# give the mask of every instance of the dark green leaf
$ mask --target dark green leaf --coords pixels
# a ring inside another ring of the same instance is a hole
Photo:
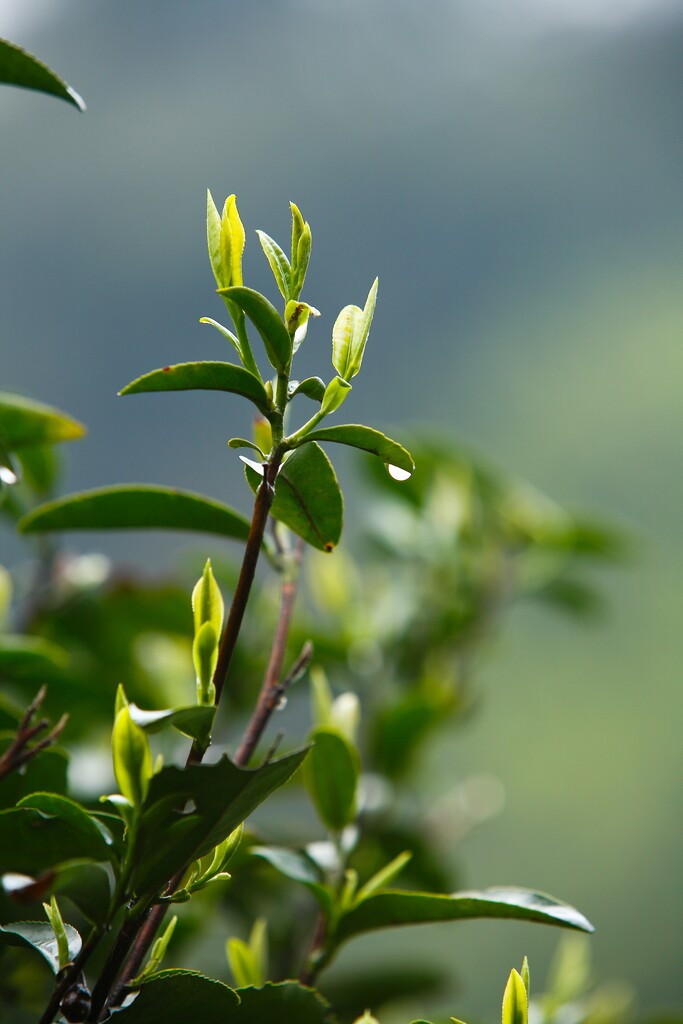
[[[34,56],[16,45],[4,39],[0,39],[0,82],[38,91],[56,96],[75,106],[78,110],[85,111],[85,105],[81,97],[49,68]]]
[[[111,899],[111,889],[107,870],[100,864],[75,862],[58,869],[54,880],[47,892],[57,894],[61,898],[67,896],[91,924],[101,922],[106,916]]]
[[[293,397],[298,394],[302,394],[317,402],[322,402],[326,388],[324,381],[319,377],[308,377],[302,381],[291,381],[289,387],[289,398]]]
[[[154,528],[206,532],[245,541],[249,532],[249,521],[233,509],[214,500],[191,492],[152,485],[119,485],[79,493],[38,507],[21,520],[20,529],[25,533],[59,530],[102,529],[137,529]]]
[[[267,983],[263,988],[242,988],[237,990],[240,1000],[239,1006],[231,1009],[220,1024],[325,1024],[331,1020],[329,1004],[314,990],[303,986],[293,981],[287,981],[280,983]]]
[[[273,409],[269,400],[262,382],[246,369],[226,362],[218,361],[201,361],[176,364],[152,371],[136,379],[122,389],[118,394],[123,395],[142,393],[193,390],[214,390],[238,394],[248,399],[267,417]]]
[[[145,983],[132,1005],[118,1012],[113,1019],[122,1024],[186,1024],[191,1020],[201,1021],[201,1024],[227,1024],[230,1012],[239,1004],[239,998],[235,991],[221,982],[191,971],[167,970],[158,973]]]
[[[24,447],[19,453],[19,460],[23,469],[23,474],[27,484],[39,497],[46,497],[56,484],[61,468],[61,461],[58,450],[53,446],[47,444]]]
[[[59,970],[59,957],[56,938],[51,925],[47,922],[29,922],[23,921],[0,925],[0,944],[23,946],[35,949],[46,959],[55,973]],[[72,960],[77,955],[81,947],[81,939],[77,930],[66,923],[64,927],[67,937],[69,954]]]
[[[279,371],[287,371],[290,365],[292,356],[292,341],[282,318],[273,305],[261,294],[251,289],[243,287],[218,288],[219,293],[239,306],[254,324],[262,338],[268,358],[274,368]]]
[[[269,794],[285,783],[296,770],[307,753],[306,748],[252,770],[239,768],[225,758],[213,765],[192,765],[184,769],[168,766],[153,777],[143,806],[137,855],[137,866],[133,876],[133,890],[139,894],[160,888],[184,865],[210,851],[235,830]]]
[[[20,470],[14,463],[12,459],[6,443],[0,433],[0,489],[5,485],[12,485],[18,482],[20,478]]]
[[[303,852],[280,847],[267,846],[256,846],[249,850],[250,854],[265,860],[281,874],[290,879],[302,883],[312,892],[325,911],[329,914],[332,908],[332,903],[330,891],[323,883],[319,869]]]
[[[340,942],[367,931],[391,926],[480,918],[490,918],[523,920],[549,924],[590,932],[594,929],[586,918],[574,908],[549,896],[521,888],[503,887],[476,891],[467,891],[447,895],[394,891],[376,893],[343,915],[338,925],[337,936]]]
[[[344,424],[317,429],[306,435],[307,440],[329,441],[348,445],[365,451],[377,456],[387,464],[392,465],[412,474],[414,467],[414,462],[409,452],[400,445],[375,429],[366,426],[354,424]]]
[[[67,652],[50,641],[42,638],[26,635],[8,635],[0,637],[0,675],[5,679],[43,682],[62,675],[64,669],[68,666],[69,658]]]
[[[331,551],[337,544],[341,535],[343,519],[343,499],[333,468],[323,451],[314,441],[295,450],[284,463],[277,477],[271,514],[314,547],[327,552]],[[256,471],[247,467],[247,479],[254,492],[262,480]]]
[[[71,815],[61,816],[44,813],[37,809],[26,806],[0,812],[0,873],[13,872],[35,875],[69,861],[85,859],[100,861],[109,859],[111,850],[101,834],[96,834],[91,828],[83,828],[80,821],[74,821]],[[32,795],[25,799],[31,800]]]
[[[28,446],[79,439],[85,435],[85,427],[73,418],[51,407],[14,394],[0,393],[0,428],[4,444],[12,451]]]
[[[318,727],[311,735],[313,746],[304,768],[304,780],[315,807],[322,820],[329,829],[339,832],[354,819],[357,785],[360,765],[356,750],[341,733],[331,727]]]

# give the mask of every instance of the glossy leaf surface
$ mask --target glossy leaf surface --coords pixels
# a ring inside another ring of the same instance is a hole
[[[112,853],[102,835],[96,835],[91,828],[85,827],[70,814],[63,815],[52,814],[27,806],[0,812],[0,872],[15,872],[35,875],[68,861],[82,860],[107,861]]]
[[[55,974],[59,969],[59,956],[57,940],[50,922],[22,921],[0,925],[0,944],[24,946],[34,949],[46,959]],[[81,937],[73,926],[66,924],[64,928],[67,937],[69,954],[72,960],[77,955],[81,948]]]
[[[123,395],[142,393],[194,390],[214,390],[238,394],[248,399],[266,416],[273,410],[262,382],[246,369],[226,362],[216,361],[200,361],[172,365],[152,371],[136,379],[122,389],[118,394]]]
[[[397,466],[407,472],[413,473],[414,467],[414,462],[409,452],[399,444],[376,429],[357,424],[345,424],[319,428],[306,435],[307,439],[329,442],[339,443],[361,449],[382,459],[385,463]]]
[[[80,493],[42,505],[21,520],[20,529],[25,533],[68,530],[117,529],[143,529],[150,528],[197,531],[210,533],[239,540],[246,540],[249,530],[249,521],[233,509],[214,500],[192,492],[151,485],[118,485]]]
[[[146,731],[154,733],[162,730],[167,727],[172,727],[184,735],[202,741],[210,735],[216,711],[215,707],[195,705],[159,710],[144,710],[131,703],[129,707],[130,716],[134,723]]]
[[[4,444],[12,451],[29,446],[75,440],[84,436],[86,432],[85,427],[78,421],[54,408],[21,396],[0,392],[0,427]]]
[[[326,386],[323,380],[319,377],[310,377],[300,381],[294,381],[290,382],[289,397],[293,397],[298,394],[303,394],[315,401],[322,402],[325,392]]]
[[[185,769],[169,766],[153,777],[143,807],[136,869],[133,878],[134,892],[143,893],[161,886],[187,863],[209,852],[232,833],[272,792],[287,781],[301,763],[307,751],[301,750],[252,770],[239,768],[225,758],[213,765],[192,765]]]
[[[340,540],[343,521],[343,499],[333,468],[323,451],[314,441],[295,450],[284,463],[278,475],[275,486],[275,495],[271,510],[273,517],[282,522],[310,544],[320,550],[330,552]],[[252,468],[247,467],[246,474],[252,490],[256,491],[262,479]]]
[[[286,302],[290,299],[290,278],[291,270],[289,262],[285,254],[277,243],[263,231],[257,230],[257,235],[270,266],[279,289]]]
[[[219,293],[242,309],[256,327],[263,341],[269,361],[277,371],[286,371],[291,363],[292,351],[292,341],[282,318],[274,306],[261,294],[251,289],[242,287],[219,288]]]
[[[594,930],[589,921],[576,909],[549,896],[521,888],[506,887],[468,891],[447,895],[397,891],[376,893],[349,911],[341,918],[337,933],[340,942],[354,935],[375,929],[401,925],[480,918],[514,919],[543,923],[590,932]]]
[[[68,85],[48,67],[34,56],[8,40],[0,39],[0,82],[42,92],[61,98],[81,111],[85,111],[85,103],[76,91]]]
[[[118,1012],[114,1018],[122,1024],[185,1024],[192,1020],[207,1024],[223,1024],[230,1019],[228,1013],[239,1004],[239,998],[234,990],[221,982],[191,971],[179,970],[166,970],[156,974],[144,985],[132,1005]]]

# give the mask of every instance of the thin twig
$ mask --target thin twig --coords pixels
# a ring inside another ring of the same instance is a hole
[[[243,737],[235,756],[235,763],[243,767],[247,765],[266,726],[284,691],[280,691],[282,670],[298,586],[299,569],[303,555],[303,542],[298,540],[290,557],[290,566],[286,572],[282,583],[280,609],[275,636],[268,665],[264,677],[256,708],[247,726]],[[312,649],[308,653],[305,648],[298,661],[303,658],[303,667],[298,668],[298,675],[306,668],[312,655]]]
[[[36,696],[26,709],[17,728],[16,736],[0,759],[0,780],[12,772],[24,766],[50,745],[54,744],[62,732],[68,720],[68,715],[63,715],[54,727],[39,742],[29,747],[30,742],[37,736],[49,728],[49,720],[43,719],[32,725],[34,717],[41,706],[47,692],[47,686],[42,686]]]

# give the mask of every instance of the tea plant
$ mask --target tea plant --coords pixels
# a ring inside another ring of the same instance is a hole
[[[325,972],[345,943],[376,928],[481,917],[510,918],[591,931],[583,914],[550,896],[511,887],[451,892],[449,868],[423,802],[405,799],[411,771],[436,729],[466,713],[473,699],[472,673],[480,648],[511,601],[534,596],[577,611],[589,609],[593,598],[576,568],[586,557],[615,555],[619,546],[606,530],[574,519],[541,497],[443,446],[417,442],[418,469],[406,448],[371,426],[326,422],[345,403],[361,365],[375,309],[377,280],[362,306],[346,305],[332,327],[332,379],[294,377],[294,359],[319,311],[302,297],[311,250],[311,229],[293,203],[290,253],[261,231],[258,236],[281,295],[280,310],[241,280],[245,234],[233,195],[220,212],[208,194],[207,231],[210,264],[231,325],[202,317],[233,348],[240,362],[200,361],[159,368],[133,380],[121,395],[209,388],[249,400],[256,414],[252,435],[227,442],[242,455],[254,501],[251,519],[214,499],[168,487],[119,485],[54,500],[59,475],[54,445],[82,436],[83,426],[59,411],[19,396],[0,395],[0,512],[36,545],[37,573],[31,589],[13,602],[9,573],[0,575],[0,608],[17,625],[0,642],[0,832],[2,996],[14,1021],[184,1021],[191,1015],[215,1022],[270,1020],[311,1024],[356,1018],[362,1009],[426,987],[414,970],[394,974],[388,996],[378,972],[352,979],[337,995]],[[208,558],[192,590],[116,575],[101,558],[68,559],[52,539],[57,531],[132,528],[192,529],[245,545],[238,573]],[[342,533],[343,499],[325,447],[331,443],[354,447],[377,458],[381,528],[361,571],[348,556],[332,555]],[[190,969],[162,969],[162,960],[180,956],[197,926],[194,903],[219,915],[228,907],[246,938],[224,936],[234,987]],[[81,741],[95,758],[96,731],[112,707],[111,752],[117,791],[92,804],[77,775],[68,789],[63,735]],[[276,757],[282,735],[260,748],[272,718],[293,695],[309,674],[312,724],[304,745]],[[31,56],[4,42],[0,51],[1,80],[53,92],[75,103],[73,92]],[[509,977],[502,1024],[526,1024],[529,981],[527,968]],[[262,553],[279,581],[279,610],[255,572]],[[278,826],[277,804],[284,791],[297,808],[290,830]],[[293,616],[306,549],[312,549],[299,621]],[[50,993],[43,977],[21,948],[41,955],[54,974]],[[314,412],[291,427],[292,411],[307,401]],[[487,813],[481,807],[471,820],[451,814],[461,832]],[[317,825],[297,824],[303,804],[312,809]],[[49,683],[21,711],[35,682]],[[35,721],[42,706],[61,717]],[[269,371],[251,345],[259,338]]]

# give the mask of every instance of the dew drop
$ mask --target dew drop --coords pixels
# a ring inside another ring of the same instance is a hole
[[[2,465],[0,468],[0,481],[8,485],[12,485],[17,483],[18,477],[17,475],[10,467]]]
[[[386,464],[386,467],[389,474],[394,480],[402,482],[410,478],[412,474],[411,472],[390,464]]]

